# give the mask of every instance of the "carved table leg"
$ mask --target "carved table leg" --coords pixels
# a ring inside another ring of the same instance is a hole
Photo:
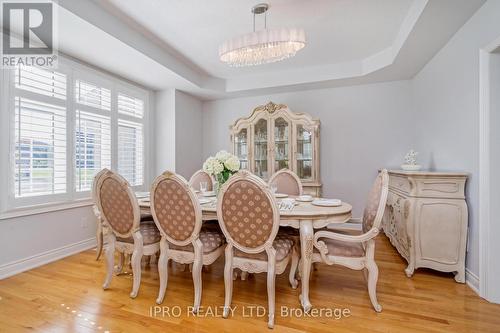
[[[465,269],[459,269],[455,274],[455,281],[459,283],[465,283]]]
[[[301,290],[300,301],[302,306],[305,312],[308,312],[312,306],[309,300],[309,282],[311,270],[312,260],[313,246],[313,238],[314,234],[312,222],[311,220],[304,220],[300,222],[300,230],[301,252],[301,263],[302,265],[301,270],[302,292]]]

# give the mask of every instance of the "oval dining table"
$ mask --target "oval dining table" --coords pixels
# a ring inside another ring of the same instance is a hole
[[[311,272],[313,248],[314,229],[320,229],[332,224],[341,224],[347,222],[352,216],[352,206],[344,202],[339,206],[332,207],[316,206],[309,202],[298,202],[291,210],[280,210],[280,226],[285,226],[292,227],[300,230],[301,260],[302,264],[301,271],[301,293],[299,297],[303,309],[306,313],[311,309],[312,305],[309,299],[309,281]],[[212,198],[210,202],[201,204],[202,212],[202,217],[204,221],[211,220],[217,220],[216,203],[216,198]],[[139,199],[139,205],[141,209],[141,213],[150,214],[150,204],[149,200]]]

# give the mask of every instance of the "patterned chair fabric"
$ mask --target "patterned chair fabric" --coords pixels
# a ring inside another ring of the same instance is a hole
[[[184,241],[190,237],[194,231],[196,222],[195,207],[185,187],[181,183],[174,179],[169,178],[162,181],[158,184],[154,193],[154,209],[159,223],[164,232],[171,238],[177,241]]]
[[[345,242],[326,238],[322,239],[328,249],[328,255],[334,256],[349,257],[362,257],[365,255],[365,251],[363,247],[362,243],[357,243]],[[315,248],[314,248],[315,252],[320,252]]]
[[[212,252],[217,249],[225,243],[225,240],[223,236],[220,232],[206,230],[202,230],[199,235],[199,238],[203,245],[203,254],[208,254]],[[193,246],[191,243],[185,246],[180,246],[170,243],[168,248],[181,251],[194,252]]]
[[[121,234],[126,234],[130,232],[134,223],[134,218],[132,202],[127,192],[127,186],[124,184],[120,184],[120,182],[113,178],[108,178],[103,181],[99,191],[100,191],[99,195],[102,209],[102,213],[104,217],[113,230]]]
[[[286,258],[291,251],[294,244],[293,240],[288,236],[282,236],[278,234],[275,239],[273,243],[273,247],[276,251],[276,263]],[[254,254],[246,253],[235,248],[234,251],[234,257],[240,257],[258,260],[267,261],[267,254],[265,251]]]
[[[364,209],[362,226],[363,232],[369,231],[374,225],[375,220],[376,216],[379,206],[382,193],[383,182],[382,177],[382,173],[379,173],[369,193],[367,203],[365,209]]]
[[[144,246],[156,243],[160,241],[161,237],[160,233],[157,228],[153,221],[149,221],[145,222],[142,222],[139,227],[141,228],[139,230],[143,238],[143,244]],[[133,244],[134,240],[132,236],[125,238],[117,237],[116,240],[120,242],[130,243]]]
[[[266,243],[269,239],[271,235],[273,227],[273,216],[272,203],[267,196],[265,192],[253,183],[247,180],[239,180],[230,184],[223,196],[222,201],[222,214],[225,227],[231,238],[237,243],[244,247],[251,248],[256,248]]]
[[[269,184],[276,185],[278,193],[282,193],[294,196],[302,195],[301,187],[297,180],[291,173],[291,171],[285,170],[278,172],[271,180]]]
[[[212,191],[213,189],[213,185],[211,176],[207,173],[202,170],[200,170],[193,174],[189,181],[189,185],[196,190],[200,191],[200,182],[207,182],[207,191]]]

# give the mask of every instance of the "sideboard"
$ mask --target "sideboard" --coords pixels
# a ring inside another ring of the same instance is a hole
[[[385,233],[392,244],[408,263],[405,273],[408,277],[412,276],[415,270],[420,267],[425,267],[445,272],[454,272],[456,282],[465,283],[465,262],[468,221],[468,211],[465,199],[465,185],[467,177],[467,173],[429,172],[389,171],[389,193],[382,226]]]

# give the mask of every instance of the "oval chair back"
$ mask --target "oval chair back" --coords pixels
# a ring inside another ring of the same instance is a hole
[[[204,182],[203,181],[207,182],[207,191],[212,191],[213,189],[213,182],[212,178],[208,173],[203,170],[199,169],[201,170],[196,171],[191,177],[189,181],[189,185],[196,190],[200,190],[200,182]]]
[[[388,186],[389,178],[387,170],[383,168],[380,172],[376,178],[369,193],[367,202],[364,211],[363,216],[362,227],[364,234],[373,228],[380,230],[380,227],[384,212],[386,204],[388,193]]]
[[[167,171],[157,177],[152,186],[151,191],[151,210],[155,223],[163,236],[167,237],[167,241],[179,246],[183,246],[187,245],[198,238],[202,223],[202,214],[200,204],[194,191],[183,177],[172,172]]]
[[[269,180],[269,184],[277,186],[277,192],[294,196],[302,195],[303,191],[302,184],[299,178],[295,173],[288,169],[282,169],[277,172],[271,176]]]
[[[130,187],[128,182],[121,176],[109,170],[105,170],[97,182],[96,188],[98,207],[102,217],[110,229],[120,237],[126,238],[131,236],[132,232],[139,228],[140,218],[140,209],[135,195]]]
[[[233,175],[229,179],[223,186],[219,194],[219,198],[217,208],[217,212],[219,223],[228,243],[240,250],[247,253],[259,253],[265,251],[265,248],[271,246],[276,236],[279,226],[279,213],[274,196],[267,185],[263,180],[247,171],[243,170]]]

